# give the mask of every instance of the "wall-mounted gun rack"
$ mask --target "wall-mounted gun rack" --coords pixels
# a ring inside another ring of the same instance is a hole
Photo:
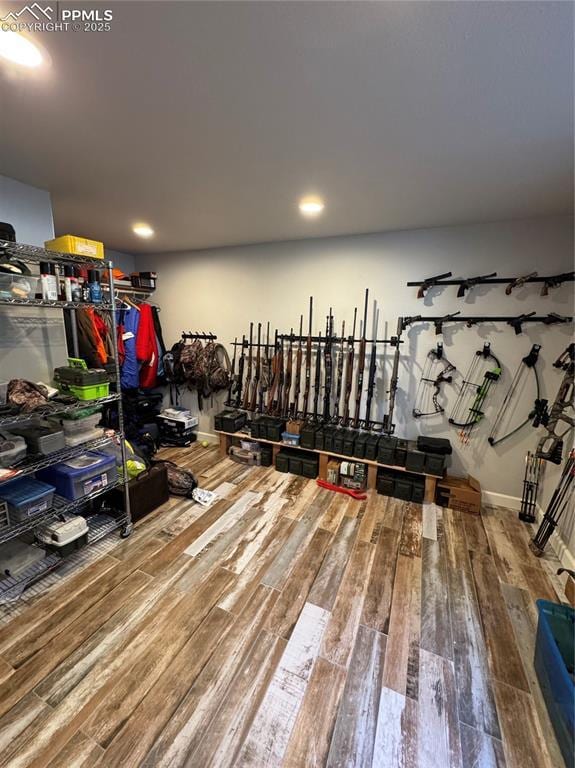
[[[543,316],[538,316],[535,312],[514,316],[463,316],[459,311],[445,316],[415,316],[403,318],[403,330],[416,323],[429,323],[435,325],[436,335],[441,335],[444,323],[463,323],[470,327],[482,323],[498,323],[503,322],[514,328],[516,334],[520,334],[524,323],[541,323],[547,325],[567,324],[573,322],[573,316],[563,316],[553,313]]]
[[[217,340],[217,335],[210,333],[201,332],[203,333],[197,333],[189,331],[190,332],[182,332],[181,337],[182,340],[198,340],[213,341]]]
[[[458,297],[463,297],[468,289],[478,285],[507,285],[506,294],[510,295],[512,291],[527,284],[536,283],[542,284],[541,296],[547,296],[549,288],[555,288],[564,283],[575,281],[575,271],[540,277],[536,271],[523,276],[515,277],[498,277],[496,273],[468,278],[452,278],[452,273],[448,272],[420,281],[410,281],[405,284],[409,287],[419,287],[417,298],[423,298],[427,290],[433,287],[450,286],[458,286]]]

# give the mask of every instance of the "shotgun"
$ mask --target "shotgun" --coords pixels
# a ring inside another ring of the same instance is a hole
[[[365,428],[369,430],[370,429],[372,401],[375,387],[376,371],[376,352],[378,325],[379,310],[377,309],[375,313],[372,344],[371,348],[368,378],[365,423]]]
[[[238,376],[235,390],[236,396],[235,403],[235,407],[238,408],[240,407],[242,400],[242,396],[243,376],[245,364],[245,353],[246,339],[245,334],[242,337],[241,353],[238,364]]]
[[[318,409],[319,393],[321,385],[321,330],[318,337],[318,343],[316,352],[315,367],[314,393],[313,406],[313,418],[317,423],[318,413]]]
[[[345,321],[342,321],[341,344],[341,348],[338,355],[337,362],[336,393],[333,419],[334,423],[339,423],[339,412],[342,388],[343,380],[343,371],[345,352]]]
[[[311,379],[312,347],[312,326],[313,304],[313,297],[310,297],[309,306],[309,314],[308,335],[306,343],[305,377],[305,385],[303,407],[303,414],[304,418],[307,418],[308,413]]]
[[[290,414],[292,418],[296,418],[298,414],[298,410],[300,394],[303,350],[302,342],[303,326],[303,315],[300,315],[299,340],[296,355],[295,387],[294,392],[294,400],[290,405]]]
[[[262,366],[259,389],[259,400],[258,413],[264,413],[264,407],[265,395],[269,389],[271,376],[271,363],[269,358],[270,324],[268,320],[267,329],[266,342],[264,348],[264,352]]]
[[[286,418],[290,415],[289,410],[290,404],[289,400],[290,396],[292,380],[293,364],[293,328],[290,328],[290,334],[285,371],[283,402],[283,414]]]
[[[235,337],[234,342],[234,353],[231,366],[230,383],[228,392],[227,405],[232,405],[232,395],[234,391],[236,382],[235,379],[236,359],[237,353],[237,337]]]
[[[250,323],[248,358],[247,371],[246,376],[244,398],[242,406],[243,409],[248,410],[250,405],[250,391],[252,376],[253,358],[253,322]]]
[[[345,378],[345,388],[342,426],[348,426],[349,420],[349,411],[353,379],[354,350],[357,315],[357,308],[355,308],[352,334],[348,339],[347,362]]]
[[[257,342],[257,346],[255,370],[255,375],[253,383],[252,394],[249,410],[253,413],[256,411],[259,386],[261,371],[261,323],[258,323]]]
[[[323,421],[328,422],[330,418],[330,406],[332,383],[332,369],[333,365],[332,356],[332,346],[333,324],[332,310],[330,306],[329,314],[326,319],[326,339],[324,347],[324,361],[325,377],[323,407]]]
[[[355,400],[354,427],[357,429],[359,425],[360,410],[363,384],[366,352],[366,334],[368,303],[368,297],[369,289],[365,290],[365,298],[363,322],[363,329],[359,347],[358,364]]]

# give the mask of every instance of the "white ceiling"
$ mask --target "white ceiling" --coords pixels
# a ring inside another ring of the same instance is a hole
[[[97,237],[113,248],[133,252],[160,251],[428,226],[568,212],[572,209],[573,147],[573,3],[560,2],[246,2],[113,2],[112,32],[44,33],[41,40],[53,58],[49,74],[39,78],[4,76],[0,82],[0,173],[51,190],[57,230]],[[319,221],[304,220],[297,211],[297,198],[310,191],[323,195],[327,207]],[[144,219],[158,231],[152,241],[139,240],[129,231],[132,221]]]

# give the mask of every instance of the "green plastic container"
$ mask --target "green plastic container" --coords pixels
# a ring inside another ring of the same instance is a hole
[[[79,386],[69,385],[66,391],[68,391],[80,400],[85,400],[87,401],[109,396],[109,388],[110,382],[86,386]]]

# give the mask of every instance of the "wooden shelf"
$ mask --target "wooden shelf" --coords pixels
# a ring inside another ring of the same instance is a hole
[[[438,479],[442,479],[444,475],[436,475],[407,469],[403,466],[399,466],[386,464],[373,460],[347,455],[339,454],[332,451],[328,451],[317,449],[304,448],[299,446],[293,446],[278,442],[260,438],[252,437],[247,433],[239,432],[231,433],[218,430],[214,430],[217,434],[226,435],[229,437],[244,439],[249,439],[255,442],[265,443],[280,448],[294,449],[327,456],[340,459],[347,461],[352,461],[386,469]]]
[[[215,430],[220,439],[220,456],[227,457],[232,443],[232,438],[247,439],[271,445],[273,449],[273,456],[274,464],[277,453],[283,448],[293,449],[319,455],[319,478],[327,480],[327,464],[330,457],[348,461],[353,461],[366,464],[368,468],[368,476],[367,485],[370,490],[376,488],[377,468],[382,468],[421,476],[425,478],[425,502],[434,502],[437,480],[442,479],[443,475],[435,475],[409,470],[401,466],[390,465],[367,459],[344,455],[328,451],[317,449],[302,448],[260,438],[252,438],[249,433],[237,432],[233,433]]]

